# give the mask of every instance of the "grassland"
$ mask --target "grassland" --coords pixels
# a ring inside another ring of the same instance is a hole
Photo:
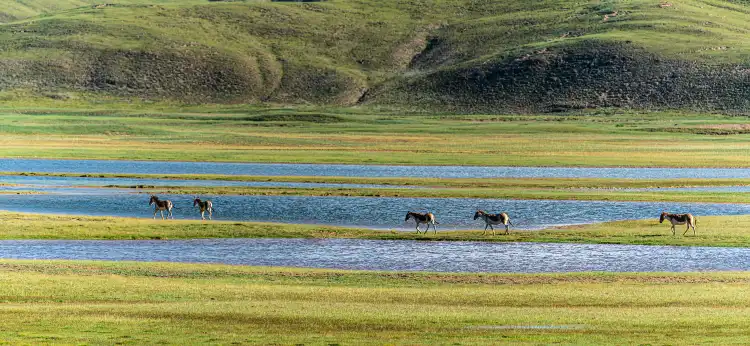
[[[264,344],[493,344],[504,342],[523,344],[571,343],[580,344],[722,344],[745,343],[748,332],[747,285],[750,281],[748,273],[622,274],[595,273],[518,275],[367,272],[223,266],[213,265],[2,260],[0,264],[0,281],[4,286],[0,308],[4,323],[0,333],[0,340],[10,343],[110,344],[114,343],[151,344],[239,343]]]
[[[128,218],[30,214],[24,213],[1,212],[5,227],[0,230],[0,239],[8,240],[13,239],[130,240],[151,239],[240,238],[340,238],[386,240],[450,241],[533,242],[615,244],[695,246],[746,247],[750,245],[750,216],[731,216],[699,217],[697,234],[693,237],[692,232],[686,236],[672,236],[668,225],[658,223],[656,217],[652,220],[630,220],[555,228],[537,231],[524,231],[514,230],[508,235],[483,235],[482,231],[440,231],[436,234],[418,235],[414,232],[385,231],[317,225],[305,225],[247,222],[229,222],[215,221],[209,222],[177,220],[173,221]]]
[[[444,165],[692,167],[749,167],[750,146],[742,117],[690,113],[644,113],[612,110],[575,113],[555,116],[480,116],[399,114],[369,109],[323,109],[230,107],[177,109],[119,110],[107,106],[100,110],[25,110],[17,108],[0,112],[0,157],[214,161],[373,164]]]

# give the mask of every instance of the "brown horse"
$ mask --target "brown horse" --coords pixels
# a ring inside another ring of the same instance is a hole
[[[209,220],[213,219],[212,218],[212,202],[209,200],[203,201],[200,199],[196,197],[194,200],[194,207],[199,205],[201,217],[202,220],[205,220],[204,214],[207,210]]]
[[[491,227],[494,236],[496,231],[492,225],[504,224],[506,232],[505,234],[509,234],[509,225],[513,225],[512,224],[509,217],[506,213],[494,214],[488,214],[482,210],[478,210],[474,216],[474,220],[481,217],[486,224],[483,235],[487,233],[487,227]]]
[[[157,212],[160,212],[163,220],[165,219],[163,211],[168,211],[168,218],[174,219],[172,213],[173,203],[168,200],[159,200],[158,196],[152,195],[149,201],[149,206],[154,205],[155,207],[153,216],[154,220]]]
[[[419,224],[427,224],[427,227],[424,233],[427,234],[429,229],[431,223],[435,234],[436,234],[436,229],[435,225],[439,224],[435,219],[434,214],[430,213],[418,213],[409,211],[406,215],[405,222],[412,218],[415,220],[417,233],[420,234]]]
[[[686,229],[682,236],[684,236],[690,228],[692,228],[695,236],[695,224],[697,223],[697,219],[691,214],[671,214],[666,212],[662,212],[660,216],[660,223],[663,223],[664,220],[668,220],[671,224],[671,229],[674,237],[675,233],[675,225],[680,225],[687,224]]]

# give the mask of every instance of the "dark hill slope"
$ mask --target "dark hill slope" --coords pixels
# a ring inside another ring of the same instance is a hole
[[[415,0],[411,1],[389,0],[373,1],[339,0],[311,3],[252,1],[243,2],[175,1],[123,1],[110,5],[88,5],[90,1],[52,1],[28,0],[23,11],[6,6],[0,17],[10,21],[0,27],[0,96],[86,94],[199,102],[266,102],[335,105],[382,104],[476,112],[532,112],[596,106],[665,107],[746,111],[750,97],[750,6],[744,1],[688,0],[673,3],[656,1]]]

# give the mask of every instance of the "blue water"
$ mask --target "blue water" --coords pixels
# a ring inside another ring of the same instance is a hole
[[[685,178],[750,178],[750,169],[732,168],[589,168],[501,167],[453,166],[389,166],[314,164],[267,164],[245,163],[170,162],[83,160],[40,160],[18,159],[0,159],[0,171],[11,172],[61,172],[86,173],[176,174],[213,174],[279,176],[337,176],[360,177],[428,177],[449,178],[552,177],[585,178],[674,179]]]
[[[302,196],[200,196],[213,200],[215,208],[214,218],[218,220],[249,221],[265,221],[289,223],[305,223],[349,226],[378,229],[415,230],[413,222],[404,223],[404,217],[407,211],[432,211],[440,223],[437,227],[439,231],[477,229],[485,227],[481,220],[472,220],[473,213],[479,208],[494,212],[504,211],[510,215],[516,229],[537,229],[557,225],[580,224],[631,219],[653,219],[655,223],[662,210],[678,213],[690,212],[699,217],[707,215],[737,215],[750,213],[750,205],[690,203],[522,200],[510,200],[459,198],[328,197]],[[152,217],[153,209],[148,204],[149,196],[145,194],[111,193],[96,194],[20,195],[0,195],[0,209],[24,212],[108,216]],[[180,195],[161,195],[161,199],[171,199],[175,205],[174,216],[179,219],[199,219],[198,210],[192,206],[192,196]]]
[[[620,272],[664,272],[750,270],[750,248],[681,247],[585,244],[451,242],[384,241],[347,239],[207,239],[202,240],[148,241],[46,241],[42,240],[0,241],[0,258],[137,261],[157,261],[207,263],[221,263],[239,265],[306,267],[366,270],[458,272],[534,273],[545,272],[576,272],[597,271]]]
[[[405,186],[366,184],[320,183],[271,182],[253,182],[237,181],[215,180],[196,180],[162,179],[107,178],[89,177],[57,177],[35,176],[0,176],[0,183],[30,185],[33,187],[110,186],[136,186],[140,185],[151,186],[207,186],[236,187],[277,187],[302,188],[410,188]]]

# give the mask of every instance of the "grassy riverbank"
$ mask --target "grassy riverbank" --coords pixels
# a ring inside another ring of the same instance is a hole
[[[729,116],[685,113],[602,110],[539,116],[491,115],[435,115],[363,108],[266,108],[231,106],[206,106],[186,108],[166,105],[120,105],[103,102],[86,110],[70,109],[31,109],[17,108],[0,111],[0,157],[85,159],[324,163],[438,165],[581,166],[750,167],[750,142],[742,118]]]
[[[652,220],[633,220],[557,228],[538,231],[514,231],[509,235],[483,235],[481,231],[442,231],[440,226],[437,234],[418,235],[414,232],[384,231],[315,225],[297,225],[289,224],[215,221],[211,222],[172,220],[167,221],[146,219],[29,214],[2,212],[1,216],[5,226],[0,231],[0,239],[100,239],[105,240],[158,239],[229,238],[343,238],[387,240],[454,241],[535,242],[591,243],[618,244],[743,247],[750,246],[750,216],[740,216],[698,217],[698,235],[681,236],[682,231],[676,236],[672,236],[667,224],[658,224],[656,214]]]
[[[730,192],[664,191],[628,191],[623,189],[694,187],[748,186],[750,179],[607,179],[585,178],[580,179],[566,178],[500,178],[450,179],[428,178],[376,178],[342,177],[268,176],[196,175],[184,174],[169,175],[159,174],[90,174],[22,172],[0,172],[0,181],[3,175],[15,175],[49,177],[128,178],[157,179],[166,181],[178,179],[195,180],[197,185],[202,180],[217,180],[231,182],[266,182],[360,184],[370,184],[385,185],[390,187],[333,188],[313,187],[305,188],[218,186],[165,186],[141,185],[108,185],[99,187],[116,188],[128,188],[142,193],[201,195],[275,195],[389,197],[439,198],[472,198],[619,201],[703,202],[708,203],[750,203],[750,195]]]
[[[630,191],[582,189],[543,189],[521,188],[467,188],[463,189],[449,188],[413,188],[301,188],[265,187],[154,187],[152,188],[138,189],[137,191],[159,194],[214,195],[243,195],[306,196],[375,197],[443,198],[481,198],[504,199],[571,200],[592,201],[630,201],[653,202],[690,202],[713,203],[750,203],[750,195],[729,192],[659,191]]]
[[[560,343],[591,344],[720,344],[743,343],[750,331],[747,323],[750,273],[622,274],[595,273],[518,275],[369,272],[181,264],[1,260],[0,281],[4,285],[0,310],[4,320],[0,340],[10,343],[112,344],[116,343],[221,344],[240,343],[271,344],[493,344],[510,341],[519,344]]]

